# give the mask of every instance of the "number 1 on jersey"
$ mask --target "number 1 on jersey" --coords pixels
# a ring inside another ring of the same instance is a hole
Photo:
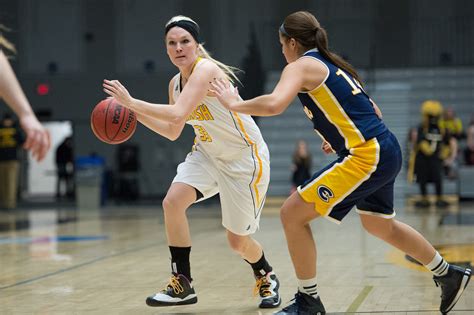
[[[340,76],[341,74],[343,78],[349,83],[352,88],[352,94],[355,95],[359,93],[361,93],[361,89],[358,87],[356,85],[349,77],[345,72],[340,69],[338,69],[338,70],[336,73],[336,75]]]

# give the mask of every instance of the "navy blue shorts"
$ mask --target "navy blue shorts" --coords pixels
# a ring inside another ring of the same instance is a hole
[[[339,223],[355,205],[359,213],[376,215],[390,219],[396,215],[393,208],[394,190],[394,181],[401,168],[402,158],[400,146],[395,136],[389,131],[377,137],[369,140],[363,144],[351,149],[349,153],[339,158],[314,174],[311,178],[298,188],[299,195],[307,202],[315,204],[315,209],[319,214]]]

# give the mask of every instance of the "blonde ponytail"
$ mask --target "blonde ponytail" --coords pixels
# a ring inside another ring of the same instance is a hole
[[[4,47],[5,48],[11,52],[15,54],[16,54],[16,51],[15,46],[4,37],[1,32],[4,31],[11,31],[8,28],[1,24],[0,25],[0,49]]]
[[[241,83],[239,79],[235,73],[241,71],[238,67],[229,66],[211,57],[208,51],[204,48],[203,44],[199,43],[198,45],[198,49],[200,57],[207,59],[211,61],[216,64],[219,68],[223,70],[227,77],[227,79],[233,83],[237,82]]]

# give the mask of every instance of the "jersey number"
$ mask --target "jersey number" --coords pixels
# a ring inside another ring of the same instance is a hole
[[[347,74],[340,69],[338,69],[338,70],[336,73],[336,75],[340,76],[341,74],[343,78],[349,83],[352,88],[352,94],[355,95],[359,93],[361,93],[361,89],[351,80]]]
[[[197,125],[193,125],[194,128],[199,135],[200,140],[206,142],[212,142],[212,138],[211,137],[208,133],[203,126]]]

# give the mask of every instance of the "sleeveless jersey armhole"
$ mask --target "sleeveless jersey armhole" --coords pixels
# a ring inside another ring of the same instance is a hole
[[[323,62],[317,58],[316,58],[312,56],[306,55],[308,56],[303,56],[299,58],[310,58],[324,65],[327,70],[327,74],[323,81],[322,81],[320,85],[319,85],[313,89],[308,91],[300,91],[300,93],[309,93],[318,90],[327,80],[330,74],[330,71],[327,65]]]

